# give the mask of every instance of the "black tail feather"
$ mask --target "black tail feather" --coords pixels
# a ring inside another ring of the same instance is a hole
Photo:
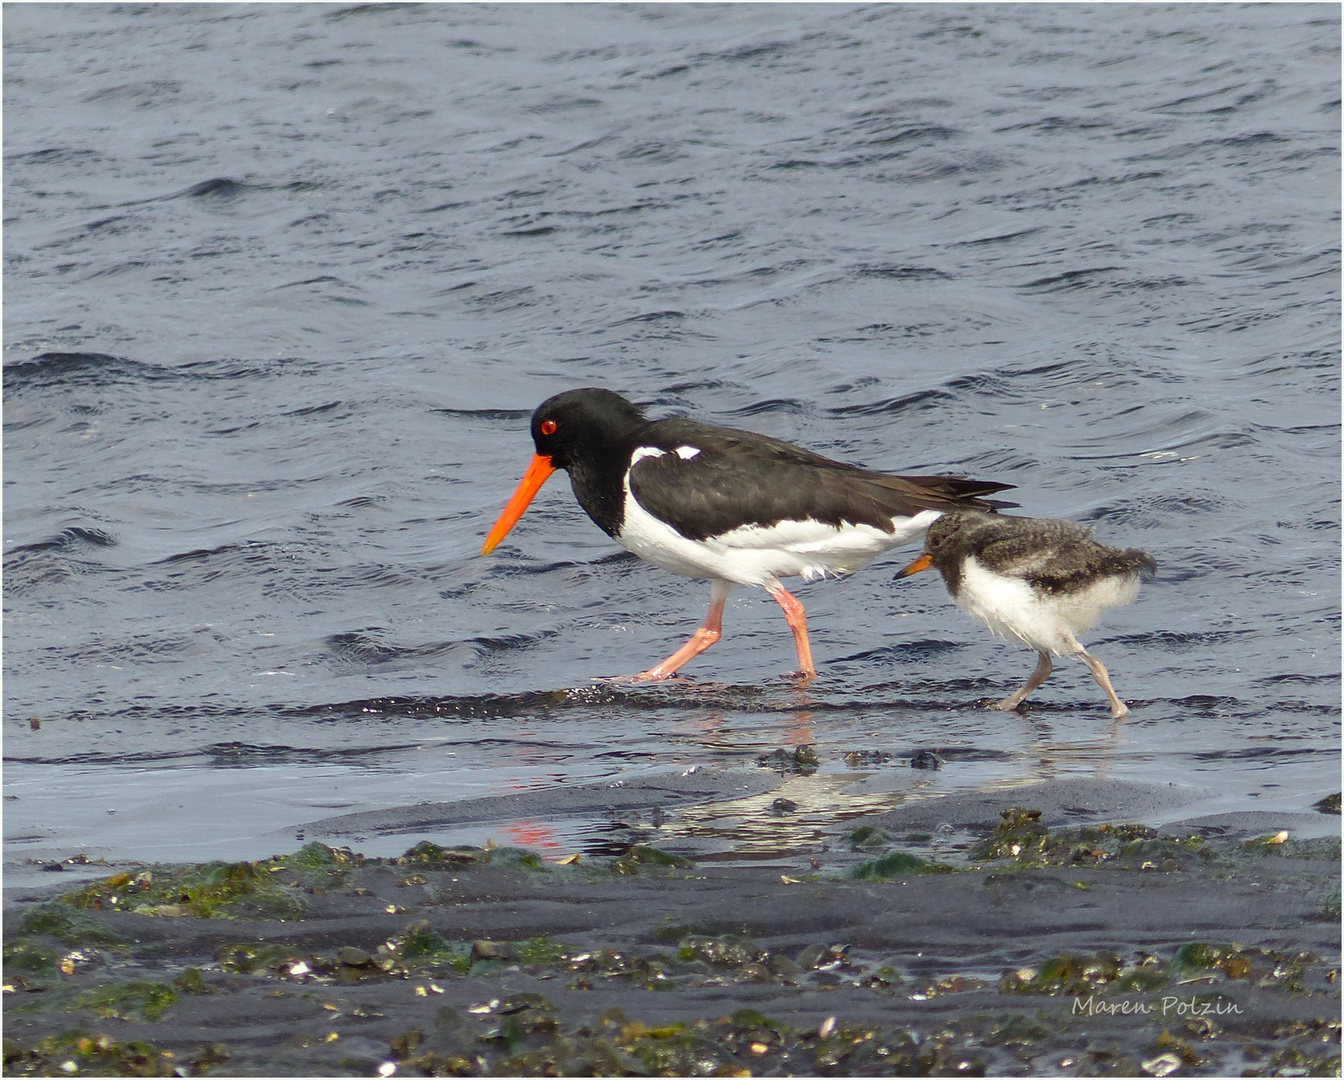
[[[950,508],[973,509],[991,511],[1016,507],[1021,504],[1011,501],[985,498],[998,492],[1014,489],[1015,485],[997,482],[976,480],[954,475],[924,476],[900,476],[894,478],[922,489],[928,497],[938,502],[946,502]]]
[[[1136,548],[1129,548],[1122,551],[1116,560],[1118,570],[1137,572],[1145,580],[1153,580],[1157,575],[1158,570],[1157,563],[1148,553]]]

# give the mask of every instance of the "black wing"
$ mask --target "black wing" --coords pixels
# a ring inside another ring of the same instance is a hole
[[[664,451],[660,456],[644,456],[630,471],[630,486],[640,505],[691,539],[705,539],[747,524],[771,525],[784,520],[812,520],[831,525],[865,524],[893,533],[892,516],[910,516],[926,509],[991,509],[995,505],[978,498],[1012,486],[955,477],[889,476],[848,465],[762,434],[701,425],[685,419],[651,423],[644,445]]]

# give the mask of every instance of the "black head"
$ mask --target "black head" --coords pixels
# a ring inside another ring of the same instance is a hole
[[[558,394],[540,405],[531,419],[531,433],[537,450],[534,459],[484,542],[481,554],[489,554],[513,528],[545,481],[558,469],[568,470],[572,486],[582,506],[599,526],[613,536],[621,520],[620,478],[629,461],[621,452],[629,449],[634,432],[645,423],[641,410],[615,393],[599,388],[585,388]]]
[[[564,392],[545,401],[534,412],[531,422],[531,434],[538,454],[549,459],[555,468],[567,470],[626,446],[632,433],[647,421],[640,409],[614,392],[600,388],[582,388]]]

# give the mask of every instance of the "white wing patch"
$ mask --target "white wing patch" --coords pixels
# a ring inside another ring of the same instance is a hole
[[[810,520],[780,522],[766,526],[751,523],[702,540],[691,540],[646,510],[632,492],[630,480],[635,466],[642,460],[674,453],[683,461],[695,459],[703,450],[687,443],[670,451],[651,446],[639,446],[631,453],[631,467],[623,478],[624,514],[617,540],[628,550],[655,565],[685,576],[726,581],[746,585],[770,585],[780,578],[800,575],[809,580],[856,571],[890,548],[918,540],[940,513],[924,509],[909,518],[893,517],[893,533],[869,525],[848,523],[837,526]]]
[[[646,458],[654,458],[663,456],[668,452],[659,448],[646,446],[635,449],[631,458],[631,466]],[[701,452],[700,448],[687,445],[683,445],[675,448],[675,453],[683,460],[691,460]]]
[[[689,539],[643,508],[631,491],[628,473],[624,481],[625,496],[624,517],[617,539],[626,548],[647,561],[678,574],[703,579],[716,579],[746,585],[769,585],[785,577],[800,575],[809,580],[829,576],[838,576],[860,569],[881,553],[903,541],[898,528],[896,536],[866,525],[831,526],[815,522],[781,522],[772,526],[748,525],[702,541]]]
[[[942,515],[940,511],[925,509],[908,518],[892,517],[894,532],[889,541],[889,546],[899,546],[922,540],[930,525]]]

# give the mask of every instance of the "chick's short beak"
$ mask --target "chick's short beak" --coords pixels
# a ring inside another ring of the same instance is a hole
[[[900,579],[931,568],[933,564],[932,558],[928,553],[924,553],[917,558],[897,573],[895,578]]]

